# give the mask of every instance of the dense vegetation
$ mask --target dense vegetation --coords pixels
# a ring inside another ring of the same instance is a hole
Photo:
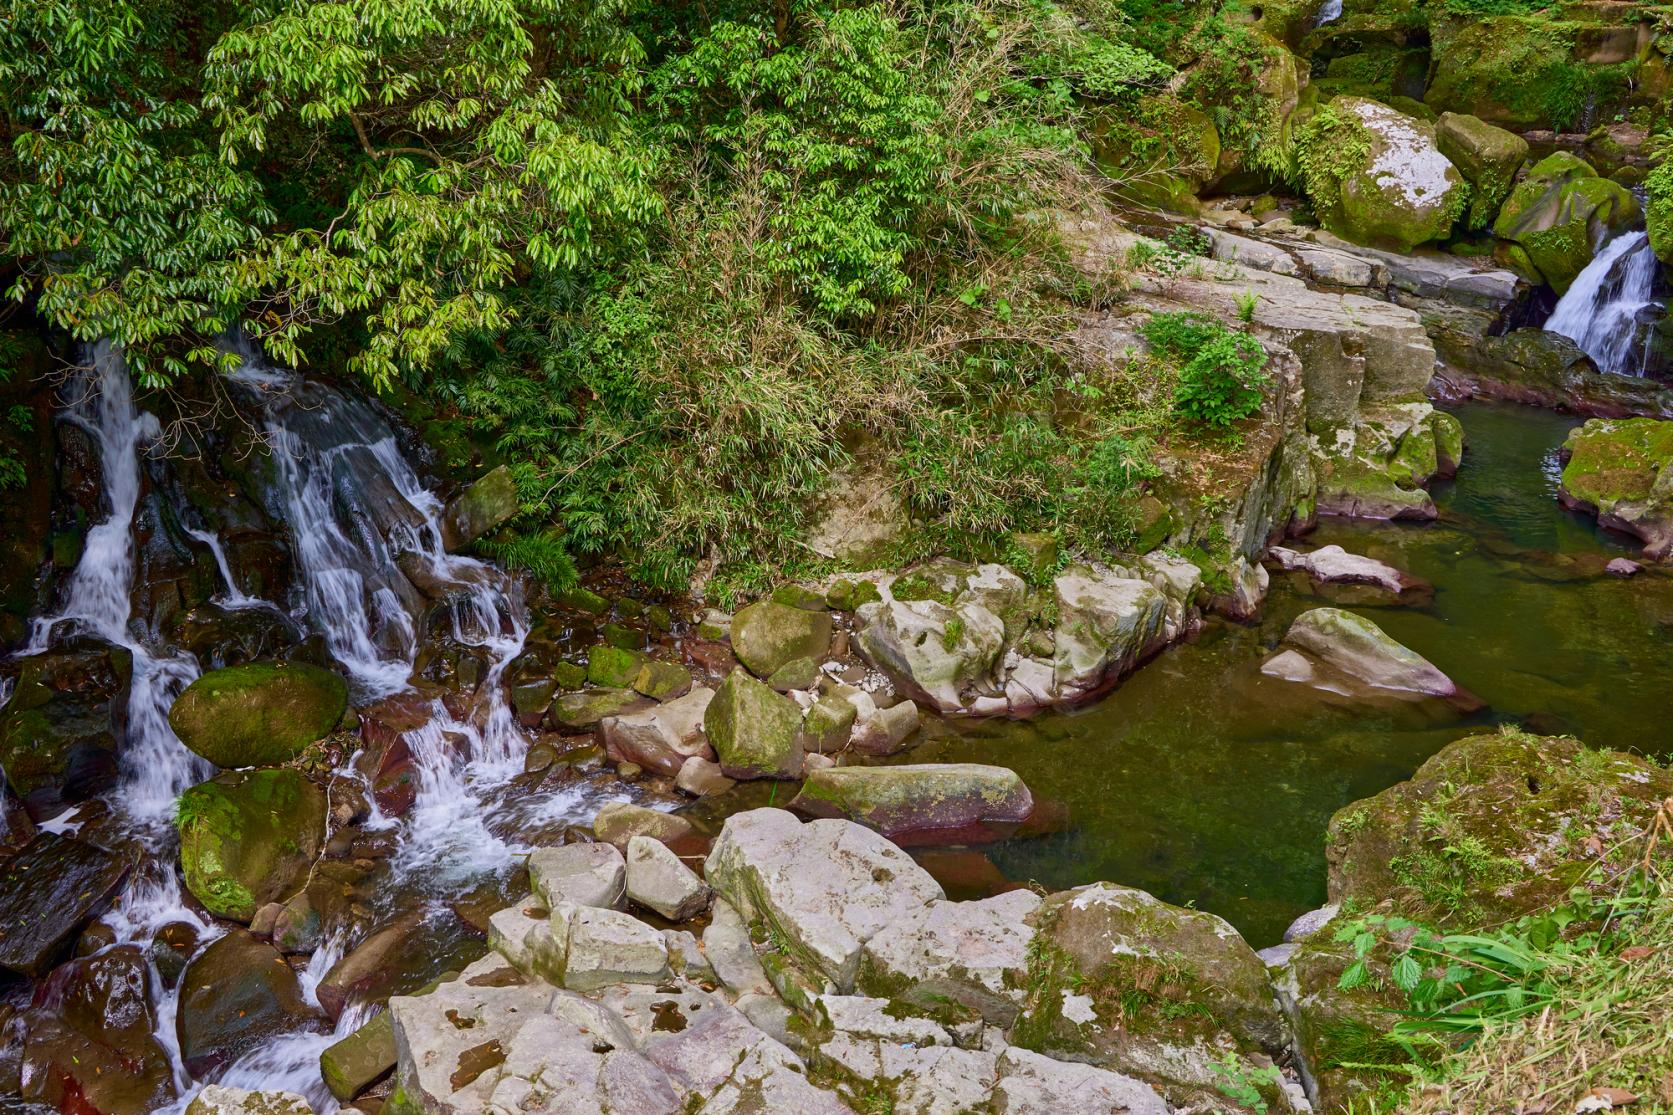
[[[920,549],[987,546],[1014,529],[1057,530],[1096,550],[1124,538],[1118,497],[1145,476],[1149,439],[1173,420],[1167,382],[1090,383],[1062,353],[1068,313],[1107,297],[1069,269],[1047,213],[1083,206],[1100,186],[1088,143],[1094,121],[1129,113],[1171,74],[1151,11],[1142,32],[1109,0],[727,4],[462,0],[208,5],[139,0],[10,0],[0,16],[0,247],[11,297],[75,339],[118,338],[142,384],[157,388],[226,359],[218,342],[240,327],[279,361],[364,378],[460,428],[515,469],[528,513],[500,553],[560,580],[576,555],[624,556],[640,579],[675,587],[705,567],[746,581],[767,565],[814,559],[793,539],[831,472],[858,455],[926,526]],[[1222,426],[1259,406],[1245,372],[1225,382],[1236,400],[1201,395],[1223,382],[1196,372],[1178,414]]]

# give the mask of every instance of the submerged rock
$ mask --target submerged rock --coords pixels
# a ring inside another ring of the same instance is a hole
[[[290,761],[309,745],[326,736],[341,720],[347,705],[347,686],[335,672],[303,663],[254,663],[212,671],[197,678],[178,696],[169,711],[169,724],[187,747],[222,768],[275,766]]]
[[[1361,698],[1383,697],[1403,700],[1444,699],[1465,712],[1481,708],[1480,700],[1460,687],[1426,659],[1389,637],[1379,626],[1360,616],[1335,608],[1316,608],[1302,614],[1293,622],[1283,641],[1289,649],[1274,656],[1261,667],[1265,674]]]
[[[1601,525],[1629,533],[1643,540],[1645,557],[1658,561],[1673,560],[1673,421],[1636,418],[1620,420],[1594,418],[1570,433],[1561,450],[1566,457],[1558,497],[1565,506],[1596,514]]]
[[[43,975],[86,923],[104,907],[129,871],[128,860],[88,843],[42,831],[35,834],[20,852],[0,863],[0,967],[31,979]]]
[[[176,1024],[181,1054],[187,1071],[196,1077],[208,1076],[283,1035],[325,1030],[324,1015],[305,1001],[298,978],[278,951],[241,929],[234,929],[208,946],[190,962],[183,977]]]
[[[223,773],[185,792],[178,803],[176,824],[179,831],[182,874],[188,890],[214,915],[248,923],[267,902],[286,899],[299,889],[325,838],[326,800],[323,790],[292,768]]]
[[[815,817],[842,817],[862,824],[894,839],[906,834],[931,838],[939,834],[949,842],[1001,837],[1029,818],[1034,809],[1033,797],[1018,775],[1007,768],[977,764],[910,764],[872,767],[848,766],[812,771],[788,808]]]
[[[1303,573],[1315,583],[1329,585],[1362,585],[1378,589],[1392,597],[1421,592],[1430,588],[1426,583],[1378,560],[1348,552],[1338,545],[1328,545],[1308,553],[1277,546],[1269,548],[1267,557],[1285,571]]]

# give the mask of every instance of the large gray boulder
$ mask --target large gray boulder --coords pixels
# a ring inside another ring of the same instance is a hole
[[[953,988],[965,988],[975,992],[973,1007],[985,996],[1002,996],[1020,1002],[1029,966],[1029,946],[1035,934],[1031,919],[1041,904],[1041,898],[1029,890],[1016,890],[978,901],[960,902],[937,900],[902,916],[866,941],[862,956],[859,985],[867,994],[893,996],[917,984],[936,983],[941,994],[963,999]]]
[[[212,1084],[206,1086],[194,1097],[186,1109],[186,1115],[312,1115],[313,1109],[304,1096],[288,1091],[255,1091],[239,1088]]]
[[[626,855],[626,895],[635,903],[671,921],[683,921],[695,916],[707,906],[710,896],[709,889],[681,859],[664,844],[649,837],[636,836],[629,843]]]
[[[529,854],[528,865],[531,887],[547,907],[554,908],[563,904],[612,908],[620,905],[626,891],[626,869],[622,852],[610,843],[600,841],[537,849]],[[644,839],[635,835],[630,840]]]
[[[682,696],[655,707],[623,715],[606,717],[599,722],[599,731],[608,756],[613,762],[632,762],[670,776],[677,776],[684,763],[693,756],[711,760],[715,757],[703,730],[704,718],[715,692],[707,687],[697,687]]]
[[[1069,567],[1054,580],[1058,611],[1054,668],[1056,689],[1066,699],[1092,691],[1108,677],[1131,668],[1138,660],[1161,645],[1168,600],[1152,583],[1081,565]]]
[[[1283,639],[1286,649],[1263,664],[1262,673],[1357,697],[1406,700],[1443,699],[1463,709],[1480,708],[1480,701],[1458,685],[1425,658],[1389,637],[1380,627],[1361,616],[1336,608],[1315,608],[1297,617]]]
[[[944,894],[940,885],[902,850],[871,830],[844,820],[817,820],[804,825],[790,812],[768,808],[738,813],[727,820],[708,858],[705,875],[710,885],[749,923],[771,927],[789,952],[788,960],[807,974],[830,982],[842,993],[852,990],[864,944],[880,930]]]
[[[964,711],[974,690],[990,683],[1005,645],[1006,626],[1001,618],[974,600],[951,606],[932,599],[904,601],[890,599],[863,606],[856,614],[862,624],[855,643],[862,656],[911,694],[945,713]]]

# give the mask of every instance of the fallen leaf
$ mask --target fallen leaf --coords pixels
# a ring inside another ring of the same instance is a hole
[[[1586,1094],[1588,1098],[1596,1098],[1606,1101],[1610,1108],[1626,1106],[1637,1102],[1639,1097],[1626,1089],[1610,1087],[1599,1087],[1592,1089]]]
[[[1634,946],[1623,950],[1619,955],[1621,960],[1631,962],[1643,959],[1656,953],[1659,949],[1655,946]]]
[[[1603,841],[1595,834],[1587,838],[1584,844],[1585,850],[1595,856],[1601,856],[1603,851]]]

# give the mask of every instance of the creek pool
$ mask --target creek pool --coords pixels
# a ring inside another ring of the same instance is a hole
[[[1509,720],[1546,733],[1575,735],[1594,745],[1667,757],[1673,750],[1669,712],[1673,694],[1673,577],[1652,569],[1628,581],[1601,573],[1608,558],[1633,554],[1635,546],[1556,504],[1557,449],[1579,419],[1524,407],[1468,403],[1452,409],[1466,429],[1467,451],[1457,479],[1436,492],[1441,518],[1432,524],[1367,524],[1325,520],[1299,546],[1334,544],[1387,561],[1435,585],[1434,599],[1417,606],[1346,606],[1365,614],[1489,703],[1481,715],[1440,719],[1414,709],[1356,710],[1327,703],[1311,690],[1262,677],[1256,668],[1300,611],[1325,603],[1277,577],[1260,623],[1246,627],[1213,621],[1196,641],[1169,649],[1089,708],[1018,722],[936,723],[906,761],[972,761],[1010,766],[1041,796],[1068,805],[1069,828],[1049,836],[1010,840],[981,849],[1004,876],[1060,889],[1102,879],[1143,888],[1170,902],[1192,905],[1226,917],[1257,948],[1277,942],[1291,919],[1326,899],[1322,835],[1334,811],[1400,780],[1452,739]],[[985,876],[944,853],[937,853],[953,897],[978,897]]]

